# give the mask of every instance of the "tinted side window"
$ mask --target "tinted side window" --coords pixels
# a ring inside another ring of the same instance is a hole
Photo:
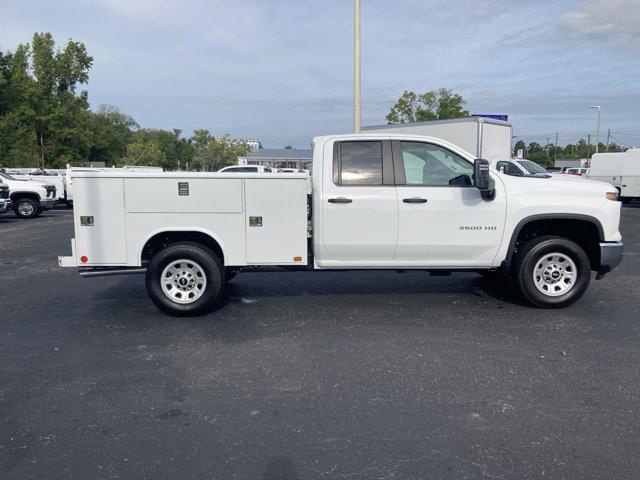
[[[383,163],[382,142],[378,141],[355,141],[353,142],[342,142],[340,145],[340,161],[339,166],[340,170],[339,183],[346,185],[381,185],[383,182]]]
[[[437,145],[415,142],[401,142],[402,159],[405,172],[406,184],[411,185],[446,186],[472,186],[473,166],[458,155]]]

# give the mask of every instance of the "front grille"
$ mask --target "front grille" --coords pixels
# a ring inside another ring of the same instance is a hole
[[[4,188],[0,188],[0,199],[8,199],[9,197],[9,189],[5,187]]]

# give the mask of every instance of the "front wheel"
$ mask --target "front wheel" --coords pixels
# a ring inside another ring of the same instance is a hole
[[[519,248],[514,267],[514,274],[518,287],[524,298],[534,305],[543,308],[562,308],[570,305],[577,301],[585,292],[590,282],[591,274],[591,265],[588,257],[582,248],[574,242],[565,238],[552,236],[543,236],[532,239]]]
[[[152,258],[146,273],[146,283],[147,291],[151,299],[158,308],[167,313],[177,316],[193,316],[205,313],[217,302],[222,293],[224,282],[224,268],[220,259],[209,249],[198,244],[185,242],[168,246],[159,252]]]
[[[31,198],[20,198],[15,201],[14,206],[14,211],[17,217],[25,219],[36,218],[41,212],[39,204],[37,201]]]

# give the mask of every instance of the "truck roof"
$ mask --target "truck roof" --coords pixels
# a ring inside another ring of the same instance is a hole
[[[381,131],[378,133],[362,133],[340,134],[313,137],[313,146],[330,140],[347,141],[351,140],[355,141],[365,139],[385,139],[430,142],[442,145],[455,152],[462,154],[471,158],[475,158],[474,155],[461,147],[441,138],[416,134],[397,134],[389,132]]]

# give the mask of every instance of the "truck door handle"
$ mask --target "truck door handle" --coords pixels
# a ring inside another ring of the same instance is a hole
[[[415,204],[427,203],[429,201],[426,199],[417,197],[413,197],[411,198],[407,198],[403,199],[403,201],[404,203]]]
[[[336,198],[332,198],[328,199],[329,204],[330,203],[343,204],[352,203],[353,200],[348,198],[343,197],[340,197]]]

